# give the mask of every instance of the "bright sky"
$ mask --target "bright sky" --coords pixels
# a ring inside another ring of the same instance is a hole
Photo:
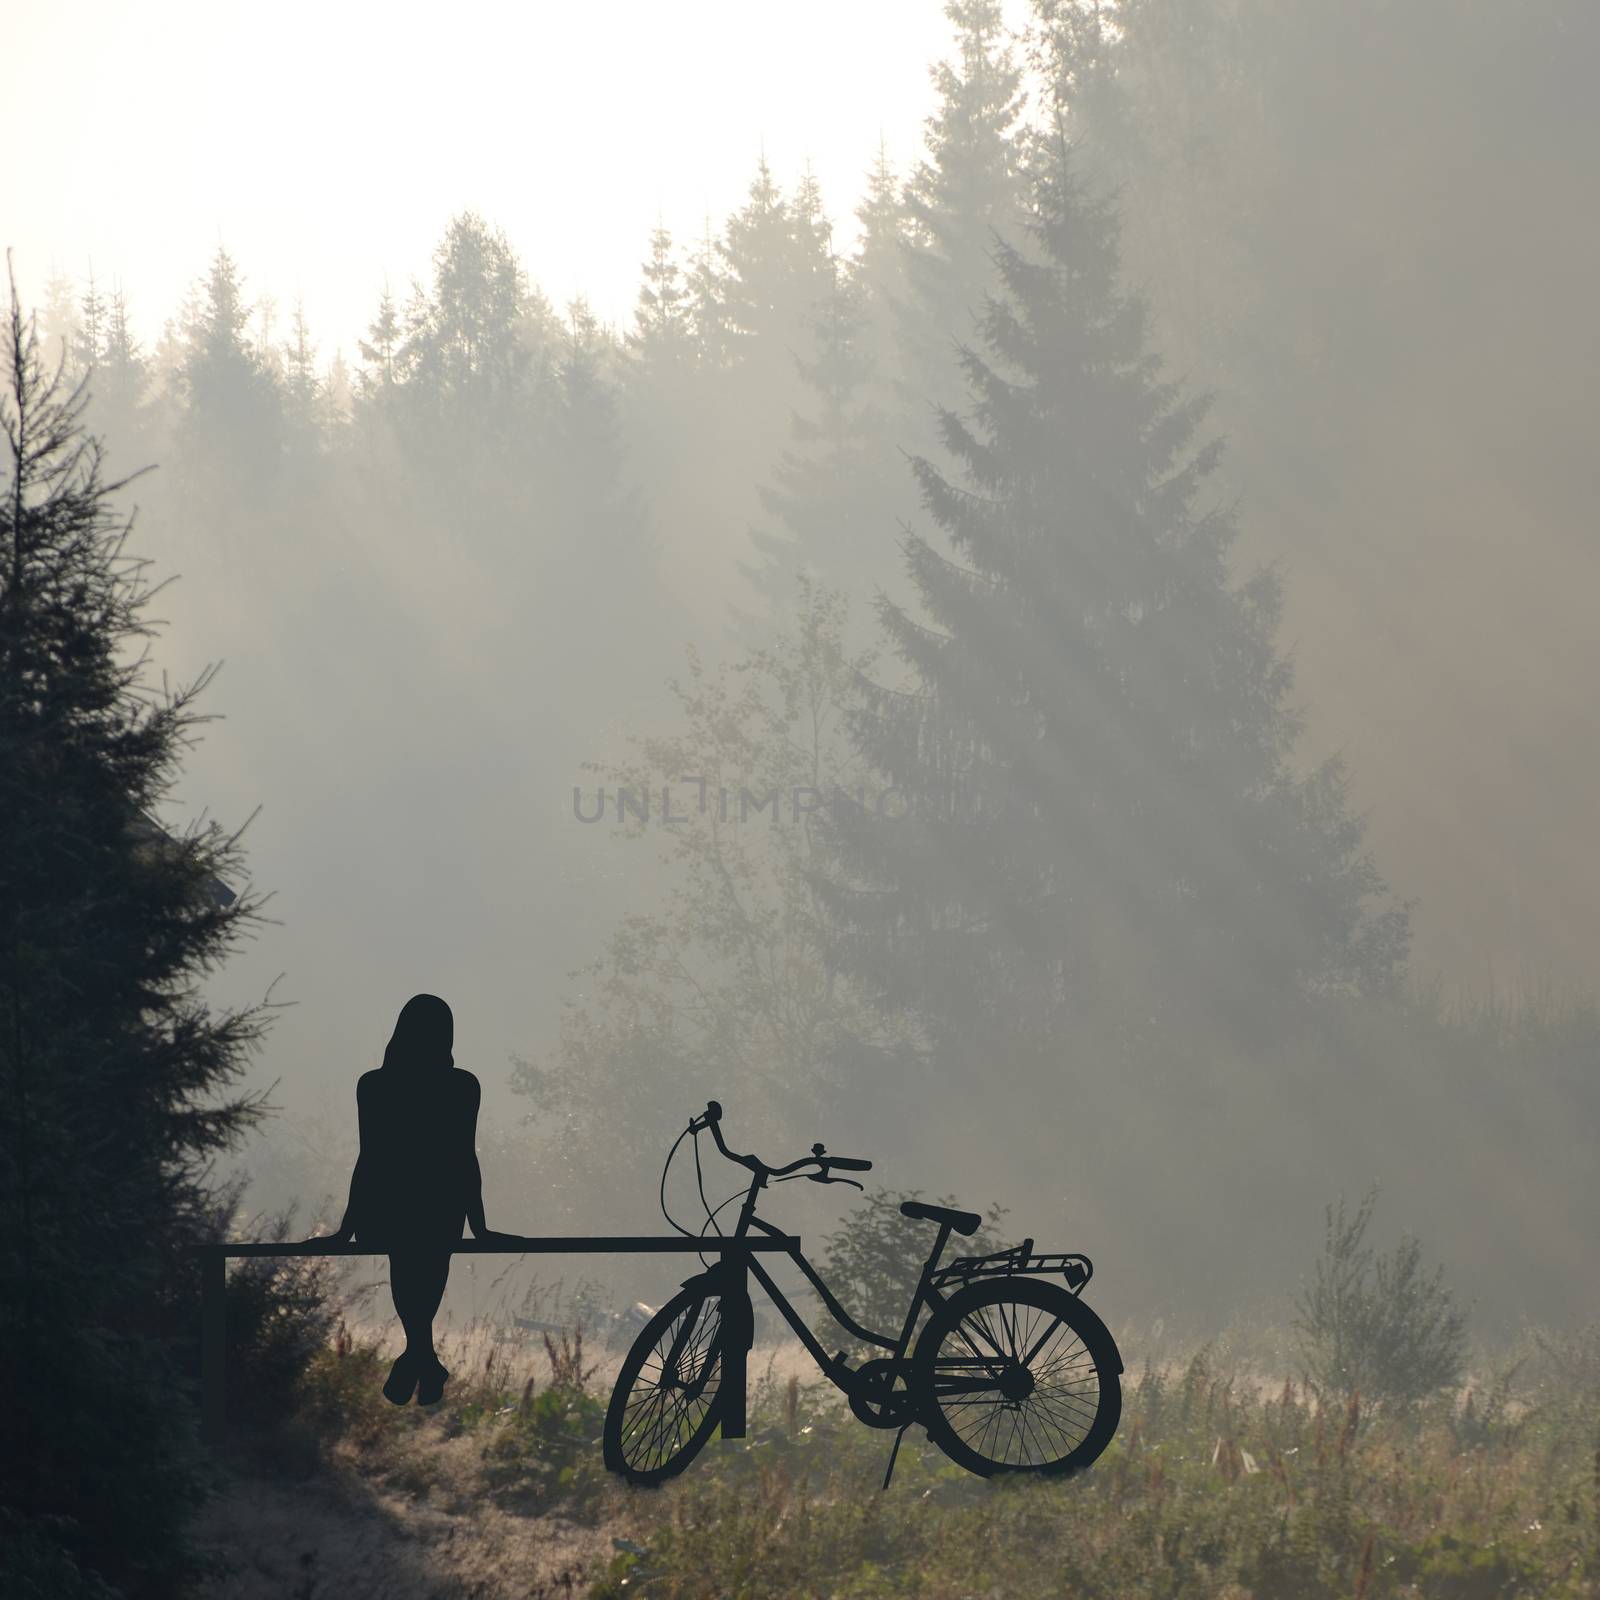
[[[534,278],[558,307],[581,290],[604,320],[629,316],[648,232],[659,215],[685,244],[740,204],[762,147],[785,188],[809,159],[844,244],[854,237],[852,212],[881,135],[899,172],[917,157],[932,95],[927,69],[952,43],[941,0],[611,0],[606,4],[373,4],[368,0],[280,0],[260,6],[217,0],[21,0],[0,31],[15,69],[0,100],[0,139],[11,157],[0,176],[0,244],[12,247],[23,296],[37,301],[52,266],[124,287],[137,333],[149,343],[221,241],[237,259],[250,296],[275,298],[280,338],[299,293],[324,363],[341,344],[351,358],[387,276],[401,299],[454,212],[473,207],[505,231]],[[1027,6],[1011,0],[1005,14],[1019,26]]]

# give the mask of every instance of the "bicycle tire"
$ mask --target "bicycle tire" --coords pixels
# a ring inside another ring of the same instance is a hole
[[[913,1358],[913,1385],[919,1416],[931,1440],[954,1462],[981,1476],[1027,1471],[1062,1476],[1088,1467],[1106,1448],[1121,1417],[1121,1360],[1112,1337],[1093,1311],[1060,1285],[1021,1276],[972,1283],[935,1312],[918,1341]]]
[[[719,1421],[722,1335],[721,1297],[701,1286],[681,1290],[649,1322],[634,1341],[622,1365],[607,1410],[602,1439],[605,1467],[636,1485],[657,1485],[682,1472],[704,1445]],[[673,1382],[662,1384],[666,1363],[685,1318],[687,1322],[685,1351],[680,1354],[679,1371]],[[683,1354],[693,1363],[692,1370],[684,1370]]]

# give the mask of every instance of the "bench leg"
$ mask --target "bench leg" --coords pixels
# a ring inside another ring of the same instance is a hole
[[[208,1249],[202,1255],[201,1362],[201,1416],[202,1438],[210,1446],[219,1446],[223,1441],[226,1425],[225,1383],[226,1371],[226,1258],[222,1251]]]
[[[752,1311],[749,1296],[748,1260],[741,1251],[728,1251],[725,1262],[727,1285],[724,1296],[724,1339],[722,1359],[720,1434],[724,1441],[742,1440],[746,1435],[747,1354],[752,1328]]]

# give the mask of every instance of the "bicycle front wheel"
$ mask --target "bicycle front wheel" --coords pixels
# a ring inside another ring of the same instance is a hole
[[[682,1290],[655,1315],[638,1336],[625,1359],[609,1404],[602,1435],[605,1467],[638,1485],[656,1485],[682,1471],[708,1440],[718,1421],[723,1323],[720,1297],[699,1286]]]
[[[1121,1361],[1109,1332],[1090,1309],[1062,1287],[1036,1278],[1014,1277],[970,1284],[937,1311],[919,1339],[913,1362],[913,1389],[928,1436],[947,1456],[971,1472],[986,1476],[1015,1471],[1062,1474],[1082,1469],[1099,1457],[1113,1435],[1121,1414]]]

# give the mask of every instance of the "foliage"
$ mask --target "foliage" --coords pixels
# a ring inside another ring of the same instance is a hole
[[[0,1455],[0,1501],[37,1526],[62,1527],[75,1561],[131,1594],[169,1595],[187,1566],[182,1526],[200,1491],[180,1373],[194,1325],[192,1299],[175,1315],[193,1243],[212,1218],[207,1167],[258,1116],[259,1103],[235,1088],[266,1022],[263,1009],[213,1010],[199,989],[257,918],[257,900],[224,887],[244,874],[237,838],[195,827],[174,836],[156,823],[200,719],[193,701],[210,676],[169,694],[146,683],[149,587],[113,506],[122,484],[104,480],[99,443],[83,431],[84,392],[46,371],[35,326],[23,316],[14,286],[1,348],[0,430],[7,445],[0,508],[0,1096],[0,1366],[5,1380],[8,1445]]]
[[[1352,1428],[1347,1414],[1325,1413],[1290,1384],[1274,1393],[1249,1374],[1221,1372],[1202,1351],[1179,1372],[1130,1374],[1122,1426],[1110,1449],[1087,1475],[1062,1482],[981,1483],[908,1435],[888,1494],[878,1494],[888,1439],[856,1426],[822,1387],[803,1391],[797,1428],[782,1424],[776,1392],[759,1393],[751,1413],[752,1439],[743,1450],[707,1450],[666,1496],[633,1497],[618,1555],[594,1593],[620,1600],[641,1581],[689,1600],[815,1592],[867,1600],[1002,1595],[1041,1600],[1065,1593],[1105,1600],[1349,1600],[1487,1600],[1498,1596],[1587,1597],[1600,1573],[1600,1535],[1589,1448],[1539,1432],[1495,1427],[1476,1449],[1457,1448],[1446,1408],[1416,1421],[1384,1416]]]
[[[585,973],[584,998],[568,1008],[554,1057],[522,1065],[515,1081],[545,1119],[562,1118],[550,1159],[569,1169],[654,1171],[663,1155],[663,1135],[710,1098],[722,1099],[737,1118],[742,1145],[768,1154],[835,1128],[848,1089],[853,1124],[870,1139],[894,1109],[887,1079],[912,1051],[916,1034],[902,1019],[884,1018],[847,980],[825,969],[820,928],[807,889],[820,820],[835,791],[852,783],[842,718],[861,663],[844,655],[845,606],[841,596],[803,584],[797,618],[787,636],[716,672],[691,651],[687,675],[673,685],[681,710],[681,731],[643,739],[631,764],[604,775],[607,814],[633,850],[660,839],[669,881],[662,909],[629,914]],[[618,792],[650,805],[669,787],[682,825],[643,824],[634,809],[619,817]]]
[[[878,1186],[868,1190],[835,1231],[827,1236],[824,1252],[817,1264],[822,1277],[845,1309],[868,1329],[898,1337],[935,1235],[934,1225],[900,1215],[903,1202],[923,1199],[921,1190],[899,1191]],[[991,1205],[984,1226],[968,1239],[952,1234],[942,1258],[946,1263],[959,1255],[981,1255],[1004,1248],[1008,1242],[998,1233],[1006,1210]],[[935,1203],[960,1208],[954,1197],[944,1196]]]
[[[281,1417],[291,1408],[301,1378],[332,1335],[342,1307],[333,1260],[323,1257],[250,1257],[235,1262],[227,1280],[226,1298],[229,1362],[227,1407],[229,1418],[259,1423]],[[257,1221],[246,1236],[255,1241],[278,1241],[303,1236],[304,1229],[295,1230],[293,1211]],[[232,1231],[223,1223],[213,1237],[225,1237]]]
[[[913,463],[932,530],[905,540],[917,606],[882,600],[884,633],[915,681],[874,685],[851,717],[862,759],[915,808],[907,819],[849,810],[835,820],[825,897],[835,966],[921,1019],[937,1043],[924,1103],[961,1104],[979,1063],[1007,1104],[1060,1107],[1105,1092],[1103,1058],[1137,1062],[1151,1088],[1178,1058],[1204,1079],[1244,1052],[1293,1037],[1314,998],[1389,993],[1402,975],[1408,925],[1404,908],[1388,905],[1335,761],[1300,778],[1289,761],[1299,723],[1289,702],[1290,666],[1274,644],[1281,595],[1271,572],[1237,580],[1229,566],[1235,524],[1205,493],[1219,447],[1200,433],[1205,405],[1162,378],[1148,339],[1148,308],[1120,285],[1117,216],[1083,184],[1063,142],[1036,152],[1027,227],[993,247],[1000,284],[981,321],[982,347],[963,353],[969,404],[940,413],[950,472],[925,455]],[[1033,1116],[1022,1134],[1054,1144],[1059,1118]],[[1063,1069],[1075,1044],[1093,1081],[1081,1087]]]
[[[1374,1187],[1350,1216],[1342,1199],[1327,1208],[1324,1244],[1312,1282],[1299,1299],[1297,1325],[1303,1340],[1303,1358],[1310,1381],[1322,1392],[1402,1405],[1413,1403],[1460,1382],[1466,1354],[1466,1317],[1443,1282],[1443,1268],[1425,1271],[1419,1241],[1407,1235],[1388,1255],[1378,1255],[1364,1242],[1377,1196]]]

